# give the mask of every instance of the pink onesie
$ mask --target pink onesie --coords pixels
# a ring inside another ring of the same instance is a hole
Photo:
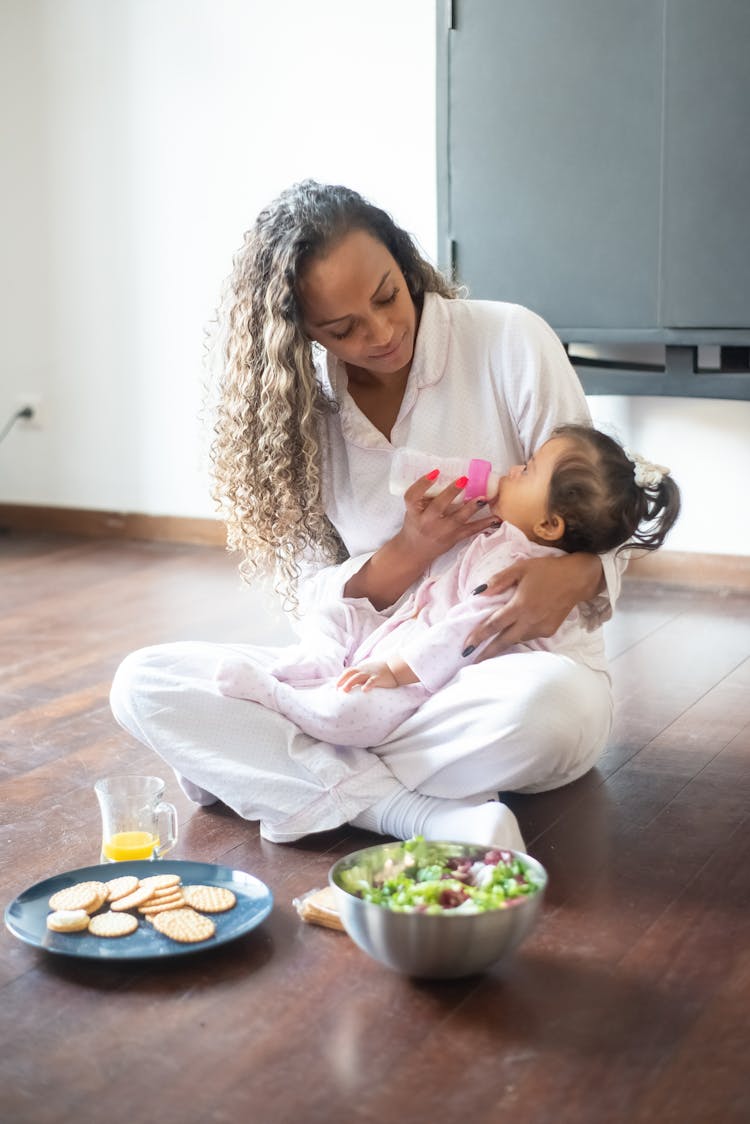
[[[448,683],[481,652],[481,648],[467,658],[462,656],[468,634],[491,610],[508,601],[512,591],[495,596],[474,596],[476,587],[518,559],[562,555],[560,550],[531,543],[521,531],[509,524],[478,534],[460,554],[453,565],[439,575],[425,578],[411,597],[391,617],[379,612],[365,599],[339,599],[305,620],[305,634],[300,644],[281,650],[278,659],[269,660],[269,649],[229,648],[217,670],[217,687],[225,695],[249,699],[281,713],[309,735],[335,745],[365,747],[381,744],[433,693]],[[543,650],[565,655],[598,671],[606,668],[601,630],[587,631],[576,608],[552,637],[509,648],[508,652]],[[397,652],[413,670],[421,682],[399,688],[344,692],[335,686],[343,670],[370,658],[382,660]]]

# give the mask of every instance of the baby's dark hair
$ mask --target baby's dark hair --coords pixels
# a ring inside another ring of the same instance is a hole
[[[555,545],[568,552],[604,553],[614,549],[638,548],[649,551],[659,548],[678,517],[681,505],[679,488],[670,475],[664,473],[658,483],[636,484],[636,465],[614,439],[594,428],[581,425],[565,425],[555,429],[551,436],[569,438],[574,446],[559,458],[553,470],[549,493],[549,513],[559,515],[565,522],[565,534]]]

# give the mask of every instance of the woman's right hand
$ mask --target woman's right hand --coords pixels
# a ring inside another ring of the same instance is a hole
[[[460,495],[467,482],[465,476],[452,482],[434,496],[427,496],[427,492],[433,485],[433,480],[426,476],[414,482],[404,494],[405,512],[403,525],[395,540],[412,558],[422,560],[422,573],[432,561],[461,542],[498,523],[497,519],[491,514],[481,519],[474,518],[487,502],[483,500],[460,501]]]
[[[422,576],[433,560],[457,544],[496,524],[495,516],[473,519],[482,505],[480,501],[457,502],[466,480],[451,483],[432,498],[425,495],[434,482],[429,477],[421,477],[404,494],[406,512],[401,530],[370,557],[361,569],[348,580],[344,588],[344,595],[350,598],[368,598],[376,609],[382,610],[394,604],[411,585]]]

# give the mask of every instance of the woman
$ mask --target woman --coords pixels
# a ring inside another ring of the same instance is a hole
[[[421,577],[449,566],[463,542],[494,522],[471,505],[454,503],[461,489],[451,484],[432,500],[412,489],[407,504],[388,493],[389,466],[396,446],[486,458],[499,470],[526,460],[558,424],[590,421],[583,392],[556,336],[542,320],[519,306],[462,300],[388,216],[351,190],[307,181],[290,189],[259,215],[238,256],[219,318],[224,340],[213,453],[216,498],[228,527],[229,545],[242,551],[244,576],[272,568],[288,605],[304,609],[341,594],[394,610]],[[515,594],[466,639],[469,646],[487,641],[482,661],[467,667],[382,744],[366,749],[317,742],[280,715],[249,701],[221,696],[215,674],[226,650],[217,644],[179,643],[142,650],[124,660],[112,686],[112,707],[117,720],[176,769],[188,794],[202,804],[220,798],[247,819],[259,819],[263,837],[280,843],[348,822],[392,836],[450,837],[494,845],[522,846],[513,814],[493,798],[500,790],[537,791],[563,785],[588,771],[602,749],[612,721],[609,676],[547,652],[526,650],[504,656],[502,677],[489,657],[515,644],[552,634],[576,604],[594,627],[609,615],[620,586],[615,560],[581,553],[518,563],[488,582],[490,593],[515,586]],[[269,663],[278,663],[278,649],[267,649]]]

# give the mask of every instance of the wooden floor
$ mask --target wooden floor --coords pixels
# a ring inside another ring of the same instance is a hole
[[[3,929],[0,965],[0,1119],[6,1124],[53,1122],[304,1124],[383,1121],[554,1124],[725,1124],[750,1121],[750,599],[632,583],[607,634],[618,704],[616,726],[598,770],[562,791],[512,800],[531,851],[547,866],[551,882],[542,921],[511,965],[471,979],[446,983],[413,982],[378,966],[339,933],[302,924],[292,904],[296,895],[325,883],[331,861],[374,838],[350,828],[277,847],[226,809],[197,810],[185,800],[170,776],[168,790],[182,817],[176,857],[227,864],[258,875],[273,891],[276,907],[261,927],[225,947],[160,964],[121,966],[56,958],[25,945]],[[103,773],[158,770],[160,761],[117,728],[106,705],[109,681],[120,658],[133,647],[170,638],[272,639],[285,633],[278,617],[241,588],[232,559],[213,548],[6,536],[0,540],[0,789],[3,905],[42,877],[98,861],[98,812],[91,785]]]

